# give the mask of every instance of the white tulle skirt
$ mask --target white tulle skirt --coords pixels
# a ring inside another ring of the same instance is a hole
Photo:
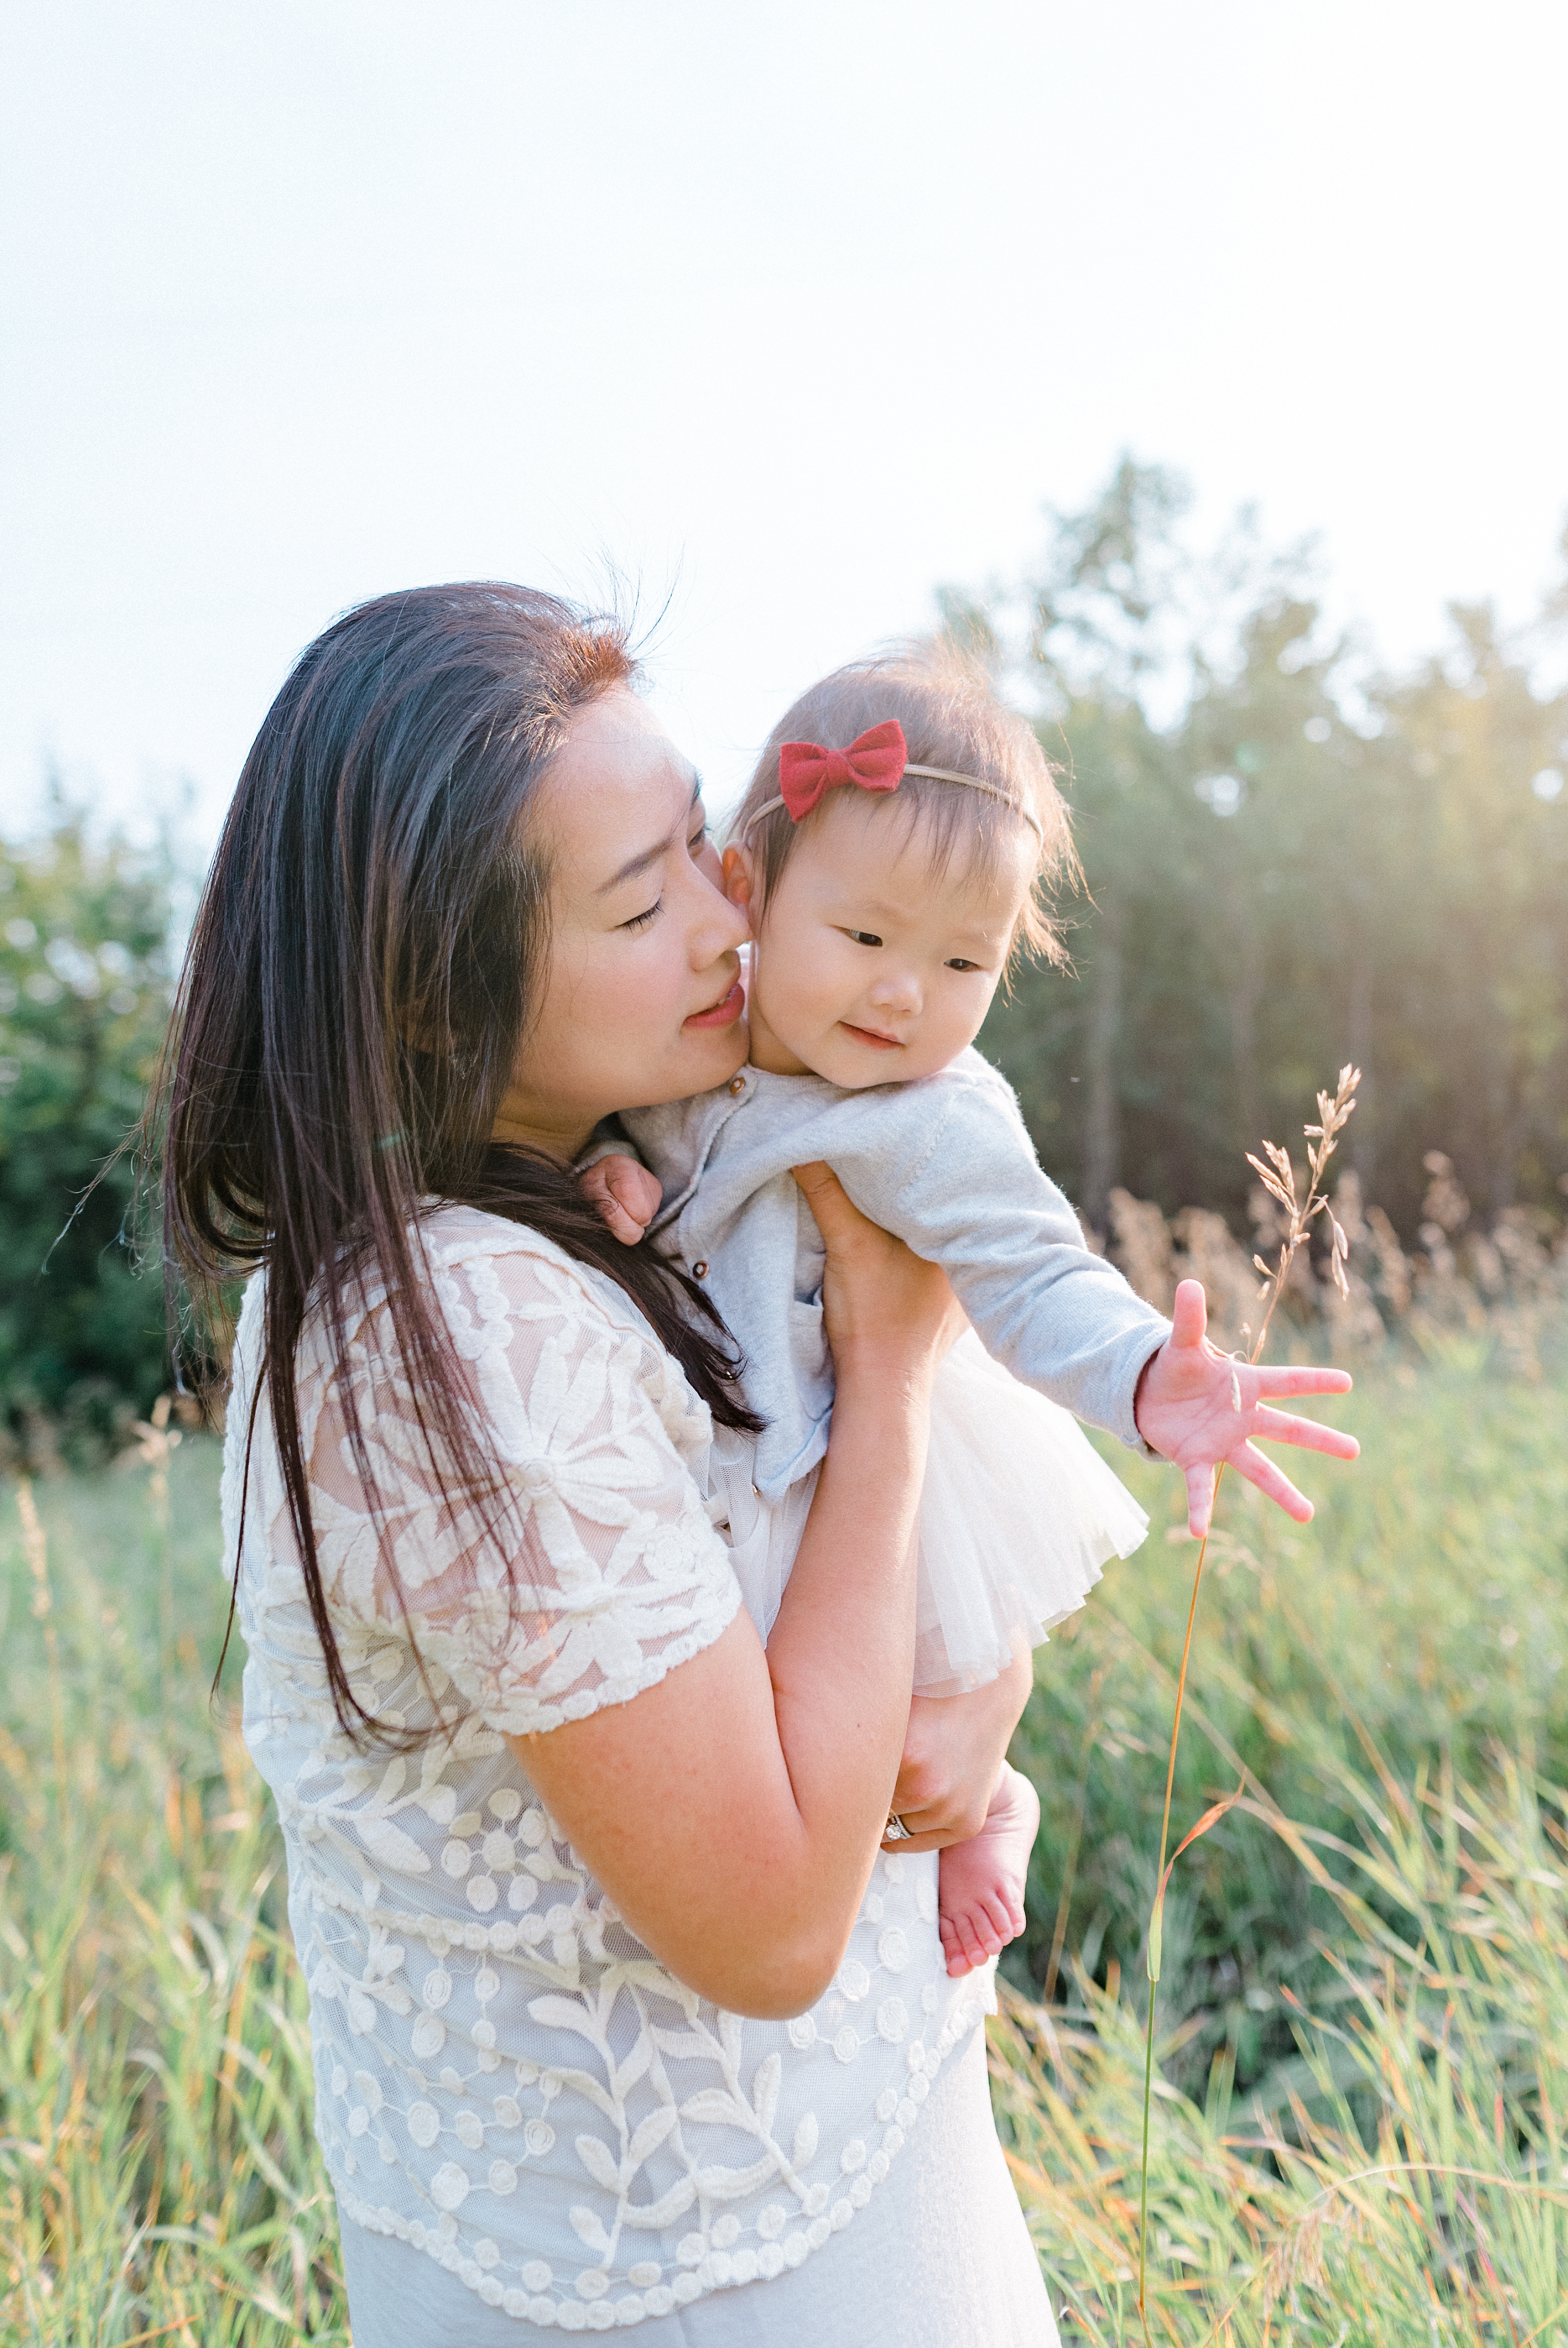
[[[953,1348],[938,1374],[934,1392],[928,1461],[919,1515],[919,1575],[915,1688],[922,1694],[959,1694],[995,1679],[1007,1663],[1019,1632],[1031,1647],[1083,1604],[1109,1559],[1131,1555],[1147,1535],[1148,1516],[1095,1450],[1071,1415],[1023,1385],[991,1359],[972,1330]]]

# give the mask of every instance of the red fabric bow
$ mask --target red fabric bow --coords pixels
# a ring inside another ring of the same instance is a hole
[[[907,746],[900,722],[890,720],[866,730],[842,751],[807,742],[784,743],[779,753],[779,794],[792,820],[799,823],[819,805],[826,790],[851,783],[873,793],[890,792],[897,788],[907,766]]]

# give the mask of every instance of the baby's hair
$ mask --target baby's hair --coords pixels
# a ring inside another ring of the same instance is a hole
[[[903,727],[911,767],[942,767],[991,787],[982,790],[908,772],[892,797],[912,824],[923,826],[939,874],[961,850],[971,869],[988,875],[1032,818],[1036,860],[1030,889],[1011,942],[1009,959],[1026,952],[1059,965],[1067,957],[1051,906],[1054,891],[1079,876],[1066,806],[1056,786],[1055,771],[1027,720],[1003,706],[985,669],[954,647],[916,645],[849,664],[825,677],[797,699],[771,732],[727,836],[750,849],[756,860],[755,913],[760,917],[800,838],[820,818],[818,811],[796,824],[783,807],[761,813],[779,794],[781,745],[800,739],[841,750],[875,725],[895,718]]]

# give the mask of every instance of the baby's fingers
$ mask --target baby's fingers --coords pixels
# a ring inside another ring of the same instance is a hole
[[[1228,1463],[1295,1520],[1301,1523],[1309,1522],[1315,1513],[1313,1505],[1275,1464],[1248,1441],[1229,1455]]]
[[[610,1163],[609,1183],[612,1191],[631,1218],[644,1228],[652,1220],[662,1204],[662,1187],[657,1178],[649,1169],[629,1159],[613,1159]]]
[[[1351,1391],[1354,1383],[1349,1374],[1342,1370],[1321,1367],[1277,1365],[1258,1368],[1253,1372],[1257,1394],[1281,1396],[1314,1394],[1338,1394]]]
[[[1280,1412],[1262,1405],[1253,1412],[1252,1429],[1254,1437],[1313,1450],[1346,1461],[1358,1457],[1360,1446],[1355,1437],[1311,1419]]]
[[[1187,1468],[1185,1474],[1189,1510],[1189,1529],[1192,1538],[1202,1539],[1209,1530],[1215,1484],[1215,1468],[1211,1464]]]
[[[635,1245],[643,1237],[644,1224],[631,1216],[609,1185],[608,1179],[596,1166],[583,1179],[582,1188],[590,1198],[613,1236],[626,1245]]]

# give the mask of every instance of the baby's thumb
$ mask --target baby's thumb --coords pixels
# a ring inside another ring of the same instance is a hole
[[[1201,1346],[1206,1333],[1206,1297],[1202,1282],[1194,1279],[1185,1279],[1177,1285],[1172,1310],[1171,1343],[1178,1346]]]

